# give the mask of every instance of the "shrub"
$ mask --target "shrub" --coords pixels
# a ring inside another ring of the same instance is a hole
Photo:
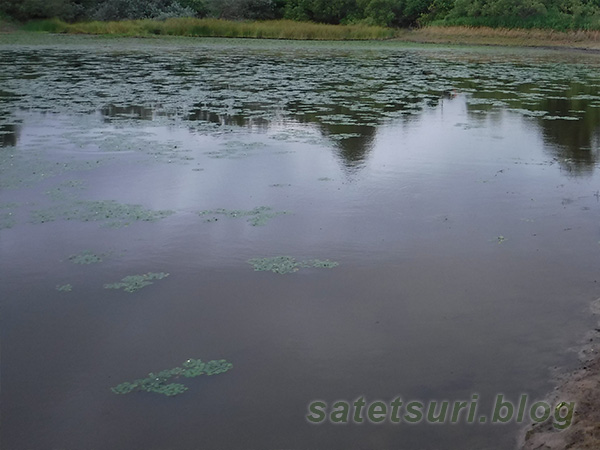
[[[74,2],[67,0],[0,0],[0,12],[20,21],[24,21],[32,19],[42,19],[54,17],[58,17],[64,20],[75,20],[82,17],[85,11],[85,7],[82,3]]]
[[[192,17],[196,15],[196,11],[190,7],[185,7],[176,1],[168,0],[106,0],[93,9],[90,15],[95,20],[105,21],[129,19],[129,20],[153,18],[162,19],[177,17]]]

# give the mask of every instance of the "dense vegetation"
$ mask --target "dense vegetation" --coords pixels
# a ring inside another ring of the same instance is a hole
[[[23,25],[24,30],[56,33],[113,35],[137,37],[160,36],[221,37],[244,38],[261,38],[307,40],[382,40],[396,37],[396,30],[387,27],[371,26],[361,24],[349,25],[336,25],[299,22],[288,20],[244,21],[221,20],[210,18],[170,18],[163,20],[144,19],[138,20],[106,21],[93,21],[77,22],[72,24],[56,19],[36,20]]]
[[[214,18],[233,20],[261,20],[284,19],[331,24],[355,24],[394,27],[407,27],[433,23],[449,25],[477,25],[515,27],[567,29],[600,29],[600,0],[0,0],[0,17],[5,16],[21,21],[50,18],[58,18],[68,22],[88,20],[109,21],[128,19],[164,19],[180,17]]]

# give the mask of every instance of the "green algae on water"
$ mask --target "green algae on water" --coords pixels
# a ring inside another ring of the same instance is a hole
[[[282,215],[288,214],[288,211],[274,211],[271,207],[262,206],[249,210],[230,210],[224,209],[204,210],[197,213],[202,216],[213,215],[205,220],[205,222],[215,222],[219,219],[214,216],[223,216],[231,218],[247,217],[247,221],[253,226],[262,226],[266,224],[269,219]]]
[[[96,254],[89,250],[86,250],[78,254],[69,256],[68,260],[75,264],[84,265],[99,263],[103,261],[102,257],[105,255],[100,255]]]
[[[57,220],[76,220],[86,222],[102,222],[106,226],[115,228],[119,228],[130,225],[133,222],[139,221],[154,222],[174,214],[174,211],[168,210],[152,210],[144,208],[142,205],[119,203],[113,200],[97,201],[77,201],[70,204],[32,211],[32,223],[36,224],[56,221]]]
[[[339,265],[338,262],[327,260],[320,260],[316,259],[303,261],[298,261],[294,258],[289,256],[277,256],[279,257],[265,258],[255,258],[248,260],[248,263],[252,265],[255,271],[270,271],[275,273],[284,274],[295,272],[302,268],[333,268]]]
[[[104,288],[109,289],[122,289],[127,292],[131,293],[149,285],[153,284],[153,280],[160,280],[169,276],[169,273],[159,272],[161,273],[149,273],[144,274],[140,275],[133,275],[124,277],[120,282],[108,284],[104,284]]]
[[[14,217],[12,212],[0,212],[0,230],[6,229],[10,229],[16,225],[16,221]]]
[[[212,360],[207,362],[203,362],[199,359],[189,359],[182,364],[182,367],[176,367],[172,369],[164,370],[157,373],[149,373],[147,377],[142,379],[137,379],[131,382],[125,382],[111,388],[111,391],[116,394],[127,394],[136,391],[141,391],[152,392],[170,396],[177,395],[186,391],[189,388],[180,383],[166,383],[172,378],[184,377],[190,378],[202,375],[206,375],[210,376],[226,372],[234,366],[225,360]]]
[[[302,268],[303,267],[324,268],[332,268],[338,266],[339,264],[340,263],[328,260],[323,260],[313,259],[315,260],[310,260],[300,263]]]
[[[0,173],[2,173],[0,180],[0,189],[16,189],[24,187],[29,187],[47,179],[60,175],[66,172],[86,170],[94,169],[104,164],[105,160],[81,161],[70,160],[68,161],[47,161],[41,154],[33,152],[26,154],[11,149],[10,151],[0,152]]]
[[[208,157],[216,159],[235,159],[244,158],[255,154],[255,150],[266,147],[266,144],[259,142],[251,142],[247,143],[239,141],[230,141],[222,144],[222,150],[204,152]]]
[[[10,229],[16,225],[16,220],[14,216],[14,210],[18,207],[18,203],[14,203],[10,203],[0,204],[0,230],[6,229]]]

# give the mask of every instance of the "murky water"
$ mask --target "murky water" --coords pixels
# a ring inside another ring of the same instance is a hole
[[[522,392],[537,400],[551,388],[552,367],[573,365],[577,357],[566,349],[578,343],[592,322],[586,307],[599,295],[600,232],[599,224],[600,57],[591,54],[524,50],[406,47],[395,44],[340,44],[221,40],[128,41],[59,37],[40,45],[0,45],[0,264],[2,300],[2,448],[7,450],[60,449],[233,449],[505,449],[514,446],[518,424],[309,424],[305,418],[310,401],[365,400],[468,400],[477,392],[480,413],[488,415],[497,392],[515,401]],[[174,398],[147,391],[117,396],[110,388],[181,364],[188,359],[229,360],[234,368],[220,375],[171,379],[189,389]],[[254,270],[248,259],[275,257],[288,274]]]

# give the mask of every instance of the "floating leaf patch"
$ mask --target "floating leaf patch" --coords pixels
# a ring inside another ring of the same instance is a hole
[[[126,394],[135,391],[142,391],[153,392],[169,396],[177,395],[184,392],[189,389],[185,385],[178,383],[167,383],[172,378],[183,377],[190,378],[202,375],[214,375],[226,372],[234,366],[225,360],[212,360],[207,362],[203,362],[199,359],[189,359],[182,364],[182,367],[176,367],[172,369],[164,370],[157,373],[149,373],[147,377],[142,379],[137,379],[131,382],[125,382],[111,388],[111,391],[116,394]]]
[[[168,277],[169,273],[160,272],[162,273],[148,273],[140,275],[133,275],[125,277],[118,283],[106,284],[105,283],[104,288],[109,289],[122,289],[129,293],[134,292],[146,286],[153,284],[153,280],[158,280]]]
[[[0,204],[0,230],[12,228],[16,223],[14,215],[15,210],[19,205],[15,203],[6,203],[4,204]]]
[[[158,211],[147,209],[140,205],[122,204],[112,200],[105,201],[76,201],[71,204],[60,207],[57,206],[50,208],[32,211],[32,223],[39,223],[52,222],[59,219],[66,220],[71,220],[103,222],[108,226],[118,228],[126,226],[135,221],[144,221],[153,222],[169,216],[175,211],[165,210],[158,210]]]
[[[218,220],[217,216],[223,216],[231,218],[247,217],[247,221],[253,226],[262,226],[266,224],[269,219],[276,217],[280,215],[288,214],[288,211],[274,211],[271,207],[261,206],[250,210],[232,210],[222,209],[206,210],[198,212],[199,215],[204,216],[213,216],[205,219],[205,222],[214,222]]]
[[[85,265],[90,264],[99,263],[103,261],[102,257],[103,255],[98,255],[88,250],[86,250],[81,253],[76,255],[72,255],[68,258],[72,263],[76,264]]]
[[[295,272],[302,268],[332,268],[338,266],[338,262],[327,260],[318,260],[318,259],[302,261],[298,261],[294,258],[289,256],[278,256],[280,257],[264,258],[256,258],[248,260],[248,263],[253,266],[255,271],[271,271],[275,273],[284,274]]]

